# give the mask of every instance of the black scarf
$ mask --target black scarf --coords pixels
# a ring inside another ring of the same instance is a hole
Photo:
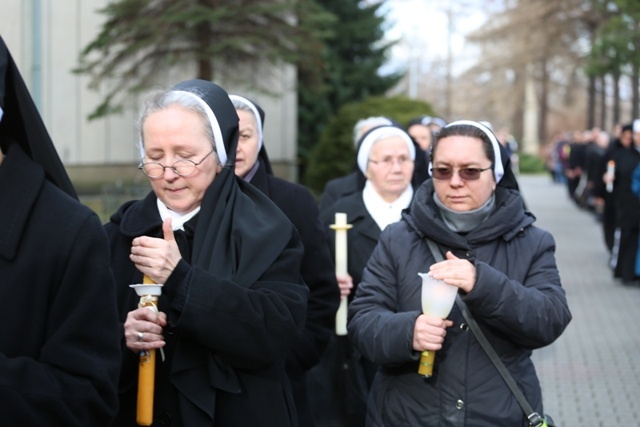
[[[267,270],[286,247],[293,233],[293,226],[282,212],[260,191],[236,176],[234,168],[236,148],[238,141],[238,119],[235,109],[226,92],[218,86],[210,82],[201,80],[191,80],[179,84],[172,89],[195,93],[208,105],[219,124],[228,158],[227,162],[205,193],[195,227],[191,257],[191,265],[214,273],[219,277],[230,280],[240,286],[248,287],[253,285]],[[180,336],[177,343],[171,377],[180,394],[180,409],[184,420],[191,425],[200,424],[194,420],[201,419],[204,425],[214,417],[215,392],[212,385],[217,389],[232,392],[241,388],[238,378],[233,368],[191,341]],[[201,366],[207,366],[208,375],[202,375]],[[207,420],[202,419],[202,413],[196,407],[205,412]]]
[[[47,179],[71,196],[77,199],[77,195],[39,113],[12,57],[2,38],[0,36],[0,106],[4,113],[0,122],[0,147],[6,155],[11,145],[16,144],[35,162],[43,167]]]
[[[235,175],[234,166],[236,149],[238,141],[238,119],[235,109],[226,92],[214,83],[202,80],[190,80],[177,85],[172,89],[196,93],[210,107],[220,127],[228,157],[227,163],[216,177],[204,196],[196,225],[192,255],[192,265],[215,273],[219,276],[229,279],[242,286],[251,286],[272,264],[286,246],[292,234],[287,232],[292,227],[289,221],[267,197]]]

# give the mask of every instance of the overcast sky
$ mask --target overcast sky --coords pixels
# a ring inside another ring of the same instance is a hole
[[[459,68],[465,60],[465,35],[479,27],[485,20],[485,14],[482,10],[483,1],[473,0],[468,0],[464,6],[461,1],[445,0],[387,0],[382,10],[385,14],[388,27],[387,38],[401,41],[393,48],[391,60],[387,68],[406,68],[411,58],[416,57],[423,61],[428,61],[446,60],[449,43]],[[449,25],[448,10],[449,6],[453,8],[453,29],[449,38]]]

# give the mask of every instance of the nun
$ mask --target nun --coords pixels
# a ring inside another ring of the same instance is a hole
[[[347,233],[348,246],[347,261],[348,275],[337,277],[341,292],[341,297],[351,301],[359,283],[365,266],[378,241],[379,234],[390,224],[400,220],[402,210],[408,207],[413,197],[412,181],[416,151],[412,138],[403,130],[393,125],[383,125],[371,129],[362,136],[358,144],[357,162],[359,170],[366,179],[363,190],[337,200],[328,211],[322,213],[321,219],[327,228],[335,221],[335,213],[347,213],[347,222],[353,226]],[[339,378],[335,371],[339,372],[341,364],[339,354],[347,358],[348,369],[346,391],[342,392],[344,399],[327,399],[324,405],[334,409],[325,411],[321,415],[327,418],[339,419],[351,426],[364,426],[367,395],[377,368],[374,364],[362,357],[352,346],[348,339],[344,340],[339,339],[334,340],[332,351],[336,347],[340,349],[331,354],[337,354],[334,360],[333,374],[326,374],[332,371],[331,367],[326,366],[324,375],[313,375],[317,377]],[[335,233],[331,230],[329,240],[332,253],[335,247]],[[331,396],[339,396],[341,391],[336,391]],[[337,390],[341,384],[332,384]],[[329,419],[324,425],[331,425]],[[322,384],[321,379],[316,382]]]
[[[189,426],[297,426],[298,422],[290,384],[285,371],[285,361],[303,330],[309,291],[299,274],[303,248],[297,231],[285,215],[260,191],[235,175],[235,159],[238,140],[238,117],[228,94],[216,84],[202,80],[190,80],[178,84],[169,90],[152,93],[145,100],[139,117],[140,145],[142,158],[139,168],[149,179],[152,190],[144,199],[124,203],[105,226],[111,242],[113,269],[116,277],[124,351],[120,384],[120,410],[114,426],[136,426],[136,387],[139,353],[144,350],[163,349],[165,360],[157,363],[154,405],[154,425]],[[137,307],[138,298],[128,285],[142,282],[143,274],[164,285],[157,312]]]
[[[315,426],[308,399],[306,383],[306,373],[319,362],[334,330],[334,321],[339,302],[339,290],[335,275],[335,269],[328,246],[326,233],[319,219],[319,211],[315,200],[309,191],[303,186],[289,182],[274,176],[263,140],[263,133],[265,114],[259,105],[243,96],[229,95],[239,117],[239,139],[235,160],[235,171],[237,175],[253,185],[273,201],[291,221],[298,231],[304,246],[304,251],[300,272],[310,291],[304,330],[291,350],[287,358],[286,369],[294,391],[294,398],[301,426]]]
[[[108,260],[108,242],[98,216],[78,201],[74,189],[34,103],[4,42],[0,37],[0,224],[0,319],[5,330],[0,336],[0,418],[4,424],[27,426],[108,426],[115,415],[118,407],[117,384],[121,353],[114,283]]]

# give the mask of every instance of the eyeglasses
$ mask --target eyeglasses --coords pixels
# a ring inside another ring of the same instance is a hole
[[[480,174],[485,171],[493,168],[491,166],[486,168],[462,168],[458,169],[458,174],[462,180],[468,181],[472,180],[476,180],[480,178]],[[431,173],[433,178],[439,180],[447,180],[451,179],[454,173],[454,169],[450,167],[431,167]]]
[[[402,168],[405,164],[409,164],[413,162],[410,158],[402,156],[397,158],[386,157],[381,160],[375,160],[369,159],[368,161],[373,164],[380,165],[385,168],[391,168],[397,162]]]
[[[163,176],[166,168],[169,168],[173,170],[175,174],[184,177],[188,176],[194,173],[197,166],[201,164],[208,156],[212,154],[215,150],[212,150],[198,162],[193,162],[195,161],[185,159],[176,161],[172,166],[166,166],[158,162],[151,162],[141,163],[138,167],[144,174],[151,178],[158,178]]]

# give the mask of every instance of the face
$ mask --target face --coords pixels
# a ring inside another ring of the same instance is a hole
[[[635,132],[634,130],[632,138],[633,143],[636,147],[640,147],[640,132]]]
[[[2,164],[4,157],[4,155],[1,149],[0,152],[0,165]]]
[[[433,168],[452,168],[454,172],[450,179],[433,179],[434,187],[439,200],[448,208],[454,211],[461,212],[471,211],[479,208],[489,199],[495,190],[496,184],[491,169],[481,172],[478,180],[462,180],[458,172],[460,168],[469,168],[484,169],[491,166],[491,162],[487,157],[483,148],[483,142],[479,138],[464,136],[449,136],[439,141],[433,160]]]
[[[409,149],[406,142],[400,137],[396,136],[382,139],[373,144],[369,154],[369,160],[365,175],[376,191],[386,202],[394,202],[407,188],[410,184],[414,168],[414,164],[410,156]]]
[[[256,122],[254,116],[251,112],[244,110],[236,110],[239,118],[239,140],[236,152],[235,171],[236,175],[244,178],[253,167],[257,160],[259,152],[259,134],[256,126]]]
[[[218,164],[216,153],[208,155],[213,147],[205,132],[205,124],[198,114],[174,105],[164,110],[150,114],[143,123],[144,150],[145,154],[144,162],[158,162],[166,166],[171,166],[178,160],[190,160],[197,163],[204,159],[190,176],[179,176],[169,167],[165,168],[163,176],[156,178],[150,178],[152,188],[157,197],[171,210],[180,213],[187,213],[200,206],[206,190],[212,183],[221,168]]]
[[[407,132],[421,148],[424,152],[425,151],[429,150],[431,146],[432,133],[429,127],[422,125],[418,124],[410,127]]]
[[[630,147],[632,142],[632,131],[629,130],[621,132],[620,139],[621,144],[626,148]]]

